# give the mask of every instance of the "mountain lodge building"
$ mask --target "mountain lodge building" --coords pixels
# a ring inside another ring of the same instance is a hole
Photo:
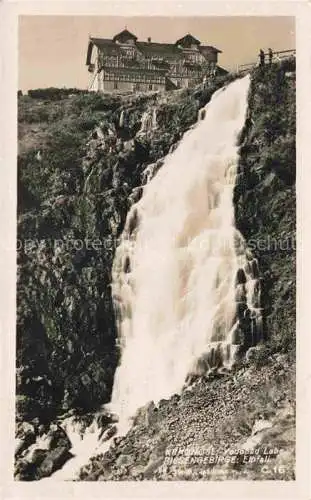
[[[90,73],[92,74],[90,87],[94,90],[109,92],[170,90],[174,89],[191,87],[216,74],[224,74],[228,72],[217,65],[220,50],[212,46],[205,46],[189,33],[174,43],[153,43],[149,37],[147,41],[139,41],[135,35],[125,29],[110,39],[89,37],[86,64]],[[96,48],[95,58],[92,51]]]

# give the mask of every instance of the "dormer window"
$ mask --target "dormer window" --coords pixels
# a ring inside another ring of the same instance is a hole
[[[178,47],[185,49],[193,48],[197,49],[201,42],[190,34],[189,33],[182,38],[176,41],[177,48]]]
[[[113,42],[120,44],[125,44],[134,45],[137,39],[137,37],[126,29],[124,30],[113,37]]]

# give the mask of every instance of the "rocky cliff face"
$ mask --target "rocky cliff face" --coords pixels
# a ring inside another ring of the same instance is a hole
[[[48,427],[54,418],[69,410],[82,415],[109,401],[115,369],[119,356],[110,288],[113,256],[131,203],[141,196],[141,186],[152,172],[161,167],[161,160],[177,143],[185,131],[196,121],[199,108],[208,102],[213,92],[233,77],[216,80],[209,88],[174,92],[160,95],[108,96],[95,94],[75,95],[53,101],[24,96],[19,98],[18,218],[18,313],[17,336],[17,417],[21,441],[28,439],[27,447],[33,443],[32,431],[23,432],[23,423],[32,421],[34,436],[38,435],[40,424]],[[235,433],[234,414],[247,403],[254,408],[253,421],[248,421],[245,432],[237,433],[234,444],[240,444],[262,413],[258,408],[274,384],[266,374],[281,376],[282,385],[289,387],[280,398],[280,407],[292,415],[294,312],[294,251],[262,250],[258,245],[259,239],[291,237],[295,230],[294,173],[295,161],[295,84],[291,67],[273,65],[264,72],[254,71],[249,99],[249,116],[241,138],[240,173],[235,195],[236,217],[239,228],[249,243],[256,242],[253,252],[258,259],[263,277],[268,343],[249,354],[247,362],[240,370],[248,371],[250,365],[261,371],[257,384],[246,383],[246,399],[236,399],[239,390],[231,380],[200,381],[189,391],[162,404],[158,411],[151,408],[142,411],[132,432],[122,445],[117,442],[111,456],[98,458],[82,474],[82,479],[179,478],[172,472],[161,469],[166,448],[178,441],[179,413],[189,426],[188,442],[205,435],[204,443],[210,442],[216,420],[213,416],[220,401],[216,394],[233,394],[232,428]],[[40,470],[50,459],[42,453],[30,468],[24,464],[17,473],[20,479],[35,479],[49,474]],[[42,469],[51,471],[61,466],[71,447],[56,443],[51,449],[58,457]],[[230,401],[225,398],[216,424],[219,434]],[[264,376],[263,395],[259,402],[254,396]],[[266,417],[278,422],[277,407]],[[150,457],[150,444],[156,442],[154,457]],[[280,351],[285,357],[282,362],[274,360]],[[22,461],[22,444],[16,456]],[[197,409],[210,408],[202,415]],[[288,372],[279,373],[286,364]]]
[[[296,219],[295,215],[296,137],[295,77],[293,61],[285,61],[281,66],[275,65],[256,69],[253,74],[249,98],[248,116],[241,139],[239,174],[235,192],[235,211],[237,227],[242,232],[254,254],[258,259],[262,277],[262,301],[265,312],[267,337],[266,352],[288,352],[295,348],[295,241]]]

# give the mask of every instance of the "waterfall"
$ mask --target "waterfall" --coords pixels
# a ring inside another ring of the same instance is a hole
[[[155,130],[157,129],[157,109],[158,108],[154,107],[152,113],[152,129]]]
[[[148,110],[143,113],[141,121],[141,125],[140,130],[139,130],[137,135],[145,134],[154,130],[157,128],[157,112],[156,107],[154,107],[150,110]]]
[[[143,185],[148,184],[155,175],[159,170],[163,164],[163,158],[161,161],[161,159],[156,162],[148,165],[145,169],[142,174],[142,183]]]
[[[85,429],[70,416],[61,424],[71,440],[73,458],[46,480],[77,478],[80,467],[96,454],[105,452],[111,444],[111,438],[125,434],[137,409],[152,400],[156,402],[181,391],[187,378],[212,372],[230,370],[242,345],[250,347],[262,339],[262,311],[260,301],[261,287],[257,260],[253,257],[243,238],[234,225],[233,191],[237,178],[238,147],[237,139],[245,121],[249,80],[248,75],[217,91],[199,114],[197,124],[184,135],[177,147],[164,158],[148,166],[143,173],[138,201],[131,206],[120,243],[116,251],[112,272],[112,291],[121,350],[121,362],[116,371],[111,401],[103,410],[118,416],[117,426],[111,421],[103,433],[96,417]],[[143,115],[141,131],[148,132],[156,120],[156,113],[148,111]]]
[[[201,113],[197,125],[186,133],[176,149],[166,157],[163,166],[144,188],[142,197],[129,211],[121,241],[116,253],[112,273],[113,278],[112,289],[121,349],[121,363],[116,372],[110,408],[119,415],[120,425],[135,413],[137,408],[152,400],[157,401],[181,390],[187,377],[191,374],[217,369],[227,370],[231,368],[242,341],[245,323],[260,324],[261,312],[258,302],[260,283],[254,272],[254,260],[247,249],[243,238],[234,225],[233,193],[237,172],[238,149],[237,139],[245,120],[249,82],[249,75],[217,91]],[[146,127],[147,118],[146,114],[141,127]]]
[[[123,127],[124,121],[124,110],[122,110],[120,114],[119,121],[119,127]]]
[[[57,480],[67,480],[78,479],[80,469],[87,464],[91,457],[97,454],[104,453],[109,449],[111,443],[109,434],[103,433],[98,421],[96,414],[93,421],[87,426],[78,420],[76,421],[74,417],[69,417],[62,422],[62,427],[66,433],[71,442],[72,447],[70,451],[73,457],[68,460],[61,469],[54,472],[52,476],[42,480],[49,481],[50,479]],[[108,431],[113,427],[109,427]]]
[[[105,135],[102,130],[98,125],[95,129],[97,134],[97,137],[100,139],[104,139],[105,137]]]

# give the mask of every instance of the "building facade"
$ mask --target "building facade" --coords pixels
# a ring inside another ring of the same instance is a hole
[[[174,89],[191,87],[216,74],[228,73],[217,65],[220,50],[214,47],[201,45],[201,42],[189,34],[171,44],[167,43],[153,43],[150,38],[146,41],[138,41],[136,36],[125,29],[111,39],[97,38],[90,37],[88,47],[86,64],[91,75],[90,89],[108,92],[170,90]]]

